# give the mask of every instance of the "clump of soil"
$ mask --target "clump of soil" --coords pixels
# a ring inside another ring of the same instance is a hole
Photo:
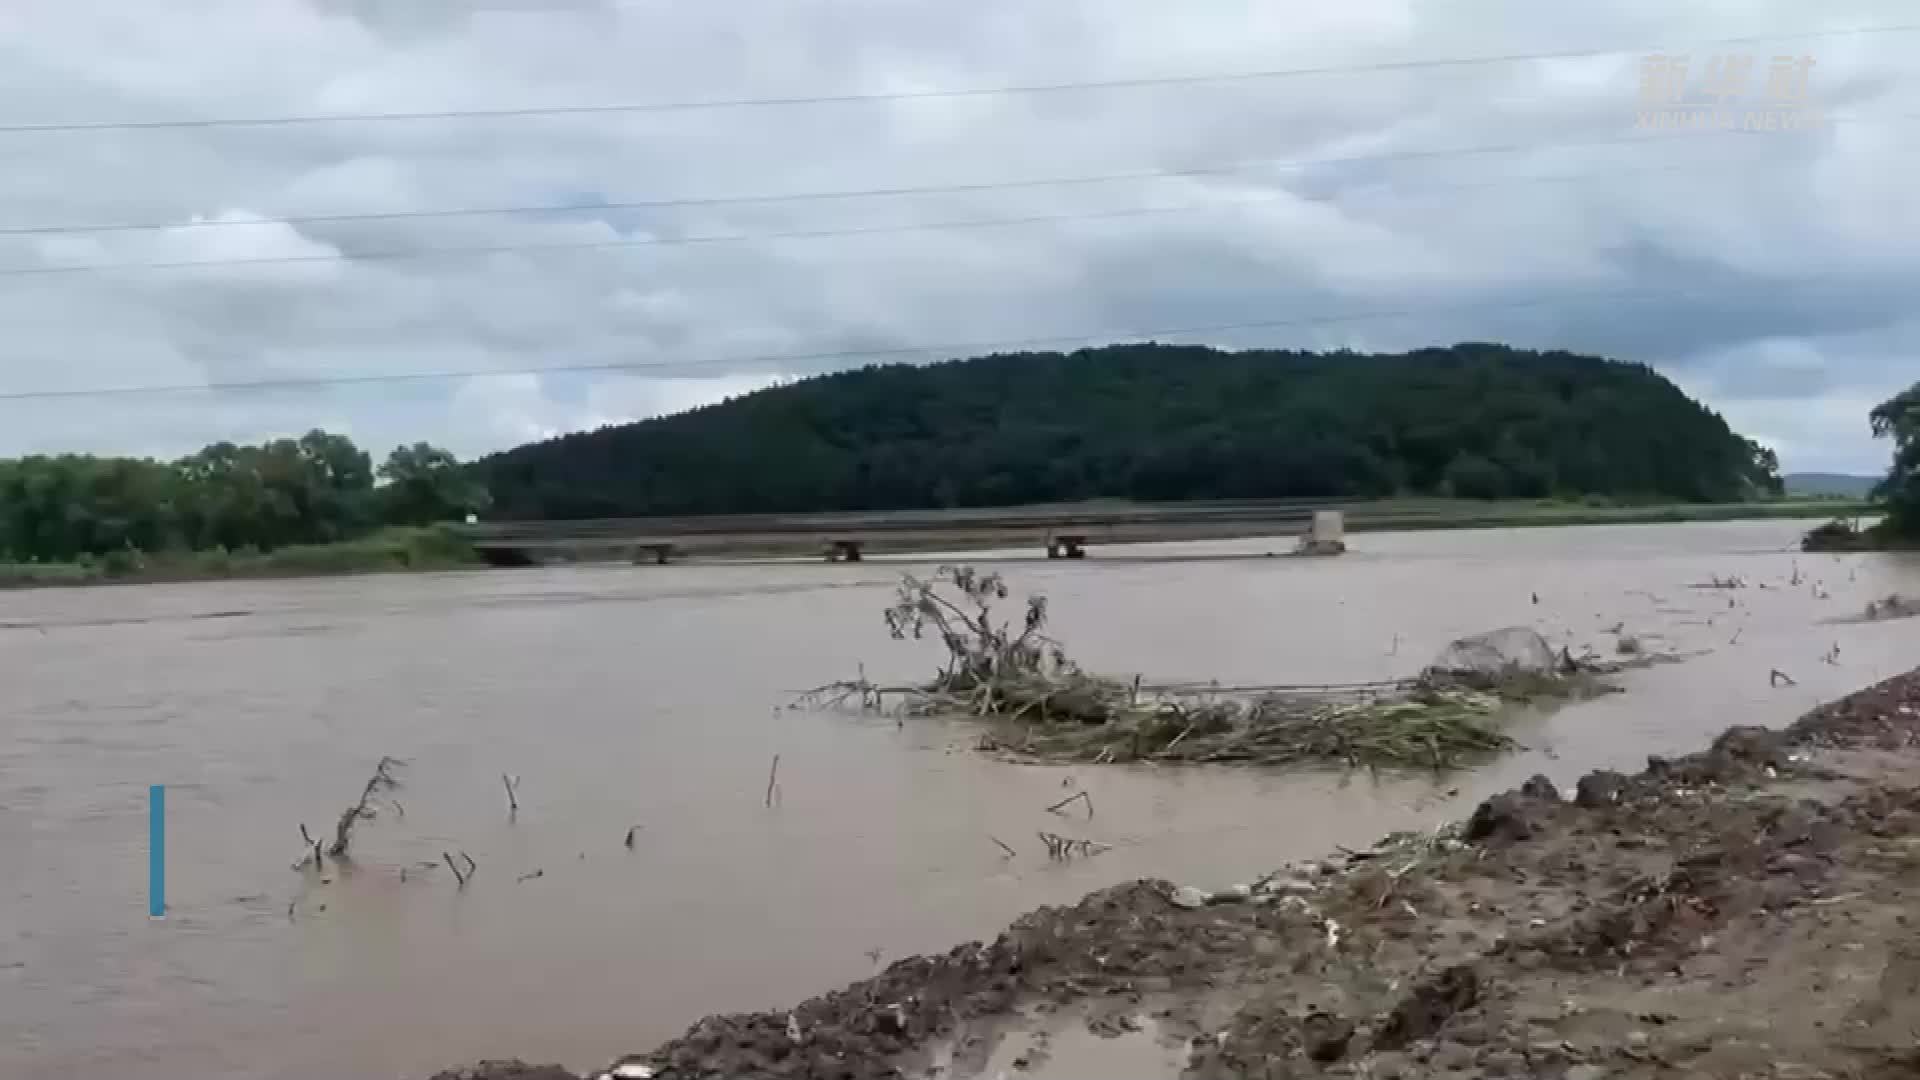
[[[1418,678],[1338,687],[1257,687],[1231,691],[1153,686],[1084,672],[1044,632],[1048,611],[1043,597],[1030,597],[1019,625],[995,619],[992,605],[1010,594],[1002,577],[965,567],[943,566],[929,582],[905,574],[885,622],[895,639],[935,637],[947,648],[947,663],[928,683],[881,687],[864,679],[827,684],[802,698],[809,703],[898,709],[917,715],[969,717],[988,723],[979,748],[1018,760],[1081,763],[1235,763],[1449,770],[1494,758],[1518,745],[1501,730],[1501,714],[1511,704],[1574,699],[1612,691],[1601,675],[1671,657],[1651,656],[1612,662],[1553,653],[1534,631],[1514,627],[1461,641]],[[1504,652],[1517,637],[1526,651]]]
[[[663,1080],[752,1076],[781,1080],[873,1080],[914,1075],[920,1052],[1085,1013],[1103,1035],[1131,1029],[1113,1018],[1153,1013],[1159,1030],[1187,1036],[1185,1077],[1436,1076],[1907,1076],[1920,1069],[1920,954],[1909,923],[1920,889],[1920,670],[1816,710],[1784,731],[1734,727],[1699,754],[1651,761],[1636,775],[1596,771],[1565,793],[1543,778],[1481,804],[1469,821],[1431,834],[1393,836],[1380,846],[1181,906],[1170,882],[1139,881],[1026,916],[993,941],[897,962],[878,976],[781,1012],[710,1017],[654,1052],[629,1058]],[[515,1063],[444,1073],[437,1080],[545,1077]]]

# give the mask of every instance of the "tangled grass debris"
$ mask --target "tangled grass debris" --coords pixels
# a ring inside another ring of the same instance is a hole
[[[1012,595],[1002,576],[963,566],[942,566],[930,580],[905,574],[884,617],[891,636],[900,640],[937,640],[947,653],[939,671],[924,684],[886,686],[862,678],[827,684],[802,695],[802,705],[900,711],[904,715],[972,718],[986,723],[979,749],[1018,761],[1100,764],[1123,763],[1313,765],[1445,771],[1487,760],[1518,747],[1501,722],[1510,705],[1588,697],[1614,689],[1599,676],[1659,657],[1610,662],[1552,652],[1531,631],[1509,630],[1494,634],[1531,634],[1528,661],[1433,666],[1415,678],[1346,685],[1249,687],[1157,686],[1083,671],[1046,632],[1048,609],[1044,597],[1027,597],[1019,620],[996,618],[995,605]]]
[[[1898,593],[1893,593],[1880,600],[1869,602],[1863,612],[1863,620],[1874,621],[1913,617],[1920,614],[1920,601],[1908,598]]]

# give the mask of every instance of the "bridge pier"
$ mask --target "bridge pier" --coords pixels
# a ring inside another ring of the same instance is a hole
[[[645,556],[650,554],[654,563],[660,565],[666,565],[674,551],[674,545],[665,543],[643,545],[636,549],[632,561],[637,565],[647,561]]]
[[[826,555],[828,561],[836,561],[857,562],[862,561],[862,542],[851,540],[835,540],[830,542]]]
[[[1062,558],[1080,559],[1085,557],[1084,546],[1086,542],[1086,536],[1055,536],[1048,540],[1046,549],[1048,558]]]

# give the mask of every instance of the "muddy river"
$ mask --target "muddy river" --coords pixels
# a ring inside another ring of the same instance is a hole
[[[174,1079],[412,1077],[478,1057],[515,1056],[588,1067],[670,1036],[705,1013],[777,1006],[864,975],[893,958],[992,933],[1023,910],[1141,875],[1221,887],[1280,862],[1462,814],[1476,797],[1539,770],[1564,781],[1594,766],[1638,767],[1647,753],[1688,751],[1731,722],[1775,723],[1920,660],[1920,619],[1866,625],[1829,622],[1894,589],[1920,595],[1920,564],[1875,556],[1798,556],[1794,522],[1363,535],[1337,560],[1261,559],[1262,541],[1095,550],[1086,562],[1006,561],[1010,581],[1051,597],[1055,631],[1087,667],[1153,679],[1266,683],[1358,681],[1412,673],[1453,636],[1504,625],[1533,624],[1555,641],[1612,645],[1605,628],[1621,622],[1649,648],[1705,652],[1686,663],[1631,673],[1626,692],[1520,724],[1529,752],[1444,784],[1225,771],[1016,767],[980,759],[955,727],[783,709],[796,691],[860,670],[879,680],[920,674],[932,654],[888,639],[879,619],[901,564],[611,567],[424,576],[0,593],[0,1074],[16,1080],[114,1074]],[[401,806],[360,829],[354,872],[296,873],[301,826],[326,831],[383,754],[403,758]],[[167,918],[148,919],[148,796],[150,784],[168,786]],[[1044,858],[1038,828],[1114,845],[1105,854],[1059,866]],[[1048,815],[1069,780],[1092,795],[1094,817]],[[465,851],[478,868],[464,890],[435,861]],[[1742,576],[1749,589],[1690,589],[1713,576]],[[501,774],[518,775],[518,814],[510,814]],[[775,805],[765,798],[773,756],[780,755]],[[1798,685],[1770,687],[1774,667]]]

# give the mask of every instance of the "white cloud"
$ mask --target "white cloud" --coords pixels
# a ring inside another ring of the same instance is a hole
[[[1155,1],[738,0],[722,5],[582,0],[499,11],[469,0],[186,0],[156,7],[21,0],[0,7],[0,122],[270,116],[871,93],[1615,48],[1619,55],[1126,89],[844,105],[544,117],[0,135],[0,225],[161,221],[167,230],[0,237],[0,268],[345,255],[346,259],[186,270],[0,277],[0,392],[581,366],[602,371],[252,392],[0,401],[0,453],[62,449],[180,452],[211,440],[346,425],[373,450],[422,437],[470,454],[557,432],[684,408],[905,345],[1266,321],[1302,324],[1219,338],[1236,345],[1408,347],[1476,338],[1607,353],[1656,364],[1800,468],[1877,469],[1886,451],[1867,438],[1863,410],[1913,377],[1912,285],[1920,253],[1920,194],[1907,182],[1920,89],[1906,33],[1759,43],[1730,50],[1813,54],[1813,97],[1844,121],[1817,135],[1685,136],[1631,146],[1640,49],[1724,37],[1905,21],[1906,4],[1871,0],[1821,12],[1782,0],[1546,7],[1517,0],[1167,3]],[[1365,161],[1123,183],[641,210],[189,227],[191,222],[920,186],[1372,155]],[[1052,215],[1228,201],[1204,212],[820,239],[550,250],[556,245]],[[550,251],[370,260],[365,253],[476,246],[547,246]],[[1358,310],[1432,310],[1420,318],[1311,323]]]

